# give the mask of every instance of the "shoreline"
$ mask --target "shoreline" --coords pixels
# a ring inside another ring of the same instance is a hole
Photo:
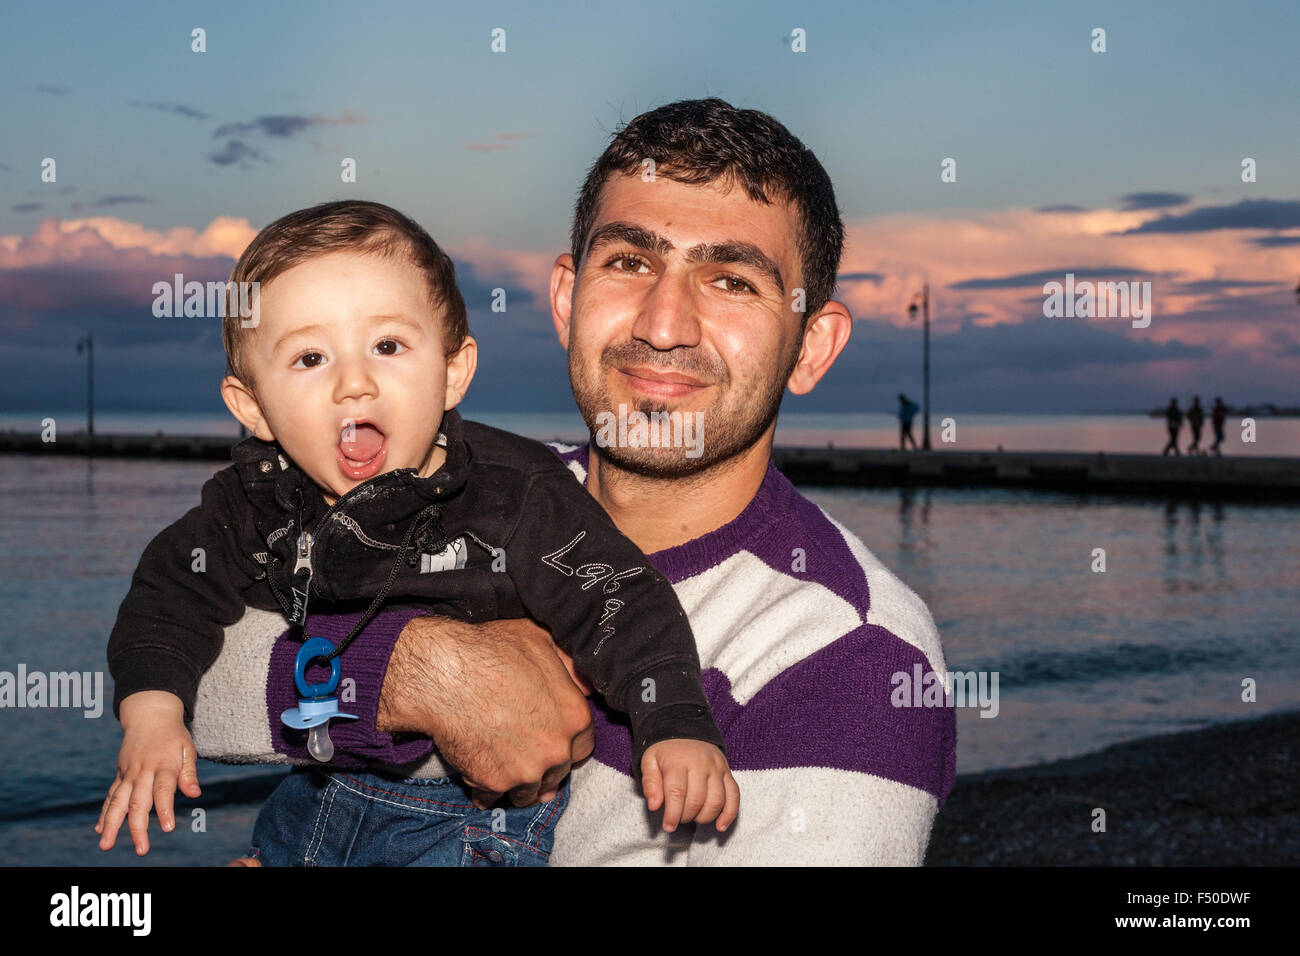
[[[796,485],[823,487],[888,487],[911,486],[990,487],[1128,495],[1166,495],[1208,499],[1300,501],[1300,457],[1235,456],[1165,456],[1153,454],[1108,454],[1099,452],[934,450],[901,452],[892,449],[776,446],[771,453],[775,465]],[[71,455],[89,457],[229,462],[230,448],[238,440],[225,436],[171,435],[95,435],[91,441],[83,431],[46,443],[37,433],[0,432],[0,455]]]
[[[1030,766],[958,775],[951,796],[936,818],[925,861],[926,866],[1278,866],[1300,863],[1300,790],[1293,771],[1300,756],[1300,712],[1296,710],[1128,741],[1086,755]],[[265,774],[221,781],[206,780],[216,764],[205,763],[200,770],[204,793],[200,803],[232,826],[216,847],[206,839],[161,841],[147,864],[128,850],[120,854],[85,854],[87,864],[208,865],[241,846],[258,807],[288,768],[267,766]],[[47,846],[82,847],[88,819],[93,821],[101,804],[99,800],[42,808],[0,819],[0,866],[19,862],[3,859],[24,833],[39,834]],[[1092,832],[1093,809],[1106,810],[1106,833]],[[192,802],[180,797],[177,813],[185,812]],[[44,865],[82,865],[57,861]]]
[[[1095,753],[1033,766],[958,775],[949,799],[935,820],[925,866],[1291,866],[1300,863],[1300,791],[1295,768],[1300,757],[1300,711],[1290,711],[1115,744]],[[1106,833],[1092,831],[1094,809],[1105,810]]]

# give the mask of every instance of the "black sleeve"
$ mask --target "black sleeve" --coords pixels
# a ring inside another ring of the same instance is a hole
[[[199,678],[220,653],[225,627],[239,620],[247,608],[241,590],[253,581],[256,572],[251,559],[241,550],[239,528],[243,497],[234,469],[228,467],[203,485],[201,503],[155,537],[147,546],[134,573],[131,586],[120,607],[108,644],[108,665],[115,684],[113,707],[116,716],[123,698],[142,690],[164,690],[176,694],[184,704],[186,722],[191,722]]]
[[[633,736],[633,773],[639,775],[641,757],[651,744],[674,737],[704,740],[726,750],[701,685],[698,653],[688,619],[670,583],[618,529],[600,505],[566,469],[535,474],[522,502],[521,516],[505,549],[505,565],[528,613],[549,628],[556,642],[573,657],[576,667],[613,708],[629,715]]]

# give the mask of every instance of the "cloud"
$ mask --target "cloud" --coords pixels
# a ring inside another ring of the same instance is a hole
[[[1072,266],[1009,276],[967,279],[950,285],[951,289],[973,290],[1036,287],[1041,288],[1045,283],[1053,281],[1063,282],[1067,273],[1072,273],[1076,281],[1089,280],[1114,281],[1133,278],[1150,278],[1149,274],[1136,270],[1117,266],[1087,267]]]
[[[1253,238],[1249,240],[1252,244],[1266,248],[1272,248],[1296,245],[1300,245],[1300,236],[1268,236]]]
[[[215,164],[221,166],[228,166],[237,164],[242,168],[250,168],[253,161],[267,161],[267,157],[263,153],[239,140],[230,140],[220,148],[208,154],[208,159]]]
[[[1034,211],[1038,213],[1079,213],[1088,211],[1085,207],[1069,204],[1059,204],[1037,207]]]
[[[71,220],[45,219],[30,236],[0,235],[0,272],[21,270],[35,266],[74,262],[91,262],[110,269],[123,251],[138,250],[152,257],[222,257],[234,261],[258,232],[245,218],[216,217],[202,230],[179,226],[165,231],[149,229],[140,224],[107,216]]]
[[[37,211],[43,208],[43,203],[35,202],[25,202],[12,205],[10,211],[17,212],[26,212]]]
[[[345,110],[337,118],[324,116],[280,115],[266,115],[244,122],[224,123],[213,132],[213,139],[260,134],[278,138],[289,138],[304,130],[319,126],[354,126],[367,124],[369,119],[361,114]]]
[[[837,277],[837,283],[863,281],[878,282],[884,278],[883,274],[876,272],[854,272],[852,273],[840,273]]]
[[[131,101],[129,105],[139,108],[167,112],[197,120],[210,120],[211,115],[196,108],[185,104],[162,102],[151,102]]]
[[[1178,215],[1164,215],[1125,231],[1125,235],[1147,233],[1185,233],[1232,229],[1284,229],[1300,227],[1300,201],[1258,199],[1240,201],[1232,205],[1203,207]]]
[[[123,205],[149,203],[154,201],[147,197],[135,195],[109,195],[96,200],[85,202],[75,202],[70,206],[75,212],[84,209],[105,208]]]
[[[72,90],[69,88],[45,84],[41,84],[29,88],[33,91],[49,95],[63,97],[71,94]]]
[[[1202,292],[1215,292],[1246,288],[1278,288],[1280,282],[1269,280],[1225,279],[1206,279],[1178,284],[1177,288],[1179,292],[1197,293]]]
[[[519,132],[502,132],[494,134],[488,141],[462,144],[462,150],[482,152],[506,150],[512,148],[515,143],[542,134],[542,130],[531,130]]]
[[[159,319],[152,315],[153,285],[181,273],[187,281],[225,281],[234,259],[215,248],[230,225],[213,223],[200,234],[192,230],[171,230],[169,234],[153,232],[138,225],[110,219],[63,222],[47,218],[30,237],[0,237],[0,339],[8,346],[41,347],[90,329],[107,347],[194,340],[213,319]]]
[[[1189,195],[1181,193],[1148,191],[1130,193],[1122,196],[1120,200],[1125,211],[1163,208],[1184,205],[1192,199]]]
[[[208,160],[219,166],[237,165],[241,168],[251,168],[255,161],[268,162],[269,158],[262,151],[246,142],[247,137],[268,137],[274,139],[290,139],[307,130],[320,127],[365,125],[370,122],[368,116],[349,110],[344,110],[336,117],[317,115],[308,116],[293,114],[264,115],[248,121],[224,123],[216,128],[212,134],[214,139],[226,139],[225,143],[208,154]]]

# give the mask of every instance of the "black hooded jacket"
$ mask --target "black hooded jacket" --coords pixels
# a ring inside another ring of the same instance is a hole
[[[416,605],[469,622],[530,616],[545,626],[610,706],[629,715],[635,743],[634,773],[647,746],[668,738],[696,738],[724,747],[700,683],[700,663],[688,621],[672,587],[550,450],[540,443],[461,418],[454,409],[445,414],[439,441],[446,448],[446,464],[428,479],[407,468],[370,478],[327,507],[319,488],[273,444],[249,438],[232,449],[233,463],[203,485],[201,504],[158,535],[145,549],[110,637],[107,660],[115,683],[114,712],[131,693],[158,688],[179,696],[191,721],[199,679],[221,650],[224,628],[240,620],[248,606],[282,611],[292,624],[305,620],[306,612],[367,610],[382,593],[385,606]]]

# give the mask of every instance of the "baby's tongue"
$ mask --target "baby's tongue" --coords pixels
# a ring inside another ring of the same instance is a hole
[[[360,424],[343,429],[339,446],[340,450],[345,457],[356,462],[365,462],[375,457],[383,444],[384,436],[380,430],[371,424]]]

